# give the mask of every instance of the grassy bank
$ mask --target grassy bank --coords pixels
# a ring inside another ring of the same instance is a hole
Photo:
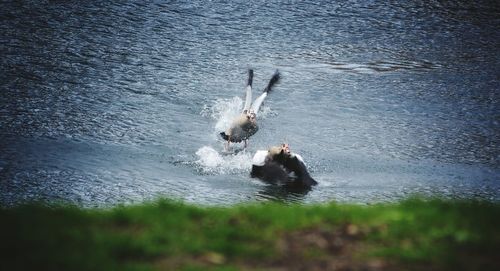
[[[122,207],[106,210],[56,206],[32,205],[0,209],[0,241],[1,255],[0,270],[430,270],[492,270],[500,267],[500,205],[481,202],[408,199],[399,203],[367,206],[337,204],[311,205],[256,204],[231,207],[197,207],[164,200],[142,205]]]

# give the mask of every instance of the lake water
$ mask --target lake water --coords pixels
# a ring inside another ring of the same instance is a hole
[[[1,3],[0,46],[0,205],[9,205],[35,200],[63,201],[83,206],[110,206],[167,197],[204,205],[229,205],[237,203],[274,200],[307,203],[332,201],[362,203],[393,201],[415,194],[453,198],[477,198],[493,201],[500,201],[500,6],[494,1],[358,1],[317,3],[297,1],[232,1],[224,4],[217,1],[154,1],[147,3],[140,1],[88,1],[14,1]],[[305,193],[292,193],[249,177],[253,152],[287,141],[294,152],[301,154],[319,185]],[[242,107],[248,67],[255,69],[254,97],[263,89],[276,68],[282,73],[282,79],[267,99],[258,117],[260,129],[251,139],[249,148],[234,155],[222,155],[223,143],[217,135]]]

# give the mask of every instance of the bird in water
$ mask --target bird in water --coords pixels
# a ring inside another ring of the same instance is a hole
[[[288,144],[284,143],[282,144],[271,148],[267,150],[260,150],[256,152],[252,160],[252,169],[250,174],[252,178],[258,178],[266,182],[283,185],[290,188],[308,189],[312,186],[316,185],[317,183],[310,175],[305,165],[303,158],[298,154],[291,152]]]
[[[271,91],[273,87],[280,79],[280,75],[278,71],[275,72],[261,95],[252,103],[252,91],[253,71],[251,68],[248,72],[248,78],[246,92],[245,104],[242,113],[232,121],[230,128],[225,131],[220,133],[221,137],[226,141],[225,149],[229,151],[230,142],[234,142],[238,143],[243,141],[245,145],[245,149],[248,145],[248,139],[258,131],[257,116],[259,109],[264,100]]]

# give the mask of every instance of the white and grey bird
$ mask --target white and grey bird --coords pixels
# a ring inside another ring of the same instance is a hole
[[[256,152],[252,160],[252,169],[250,174],[252,178],[258,178],[266,182],[282,185],[290,188],[301,189],[308,189],[312,186],[316,185],[317,183],[310,175],[305,165],[303,158],[298,154],[291,152],[288,144],[281,144],[280,146],[272,147],[268,150],[260,150]]]
[[[245,104],[242,113],[232,121],[231,126],[224,132],[219,133],[226,142],[226,150],[229,149],[230,142],[234,142],[238,143],[243,141],[246,149],[248,143],[248,139],[257,132],[259,128],[257,122],[258,112],[264,100],[272,90],[273,86],[279,81],[280,75],[278,71],[275,72],[261,95],[252,103],[252,91],[253,71],[251,68],[248,72],[248,78],[246,92]]]

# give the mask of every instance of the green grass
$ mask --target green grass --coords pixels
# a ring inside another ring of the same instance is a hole
[[[82,209],[70,206],[35,204],[0,209],[0,270],[266,270],[275,268],[315,270],[330,270],[336,266],[353,269],[410,270],[492,270],[500,266],[498,254],[500,250],[500,204],[472,201],[456,201],[409,199],[398,203],[366,206],[338,204],[308,205],[284,205],[277,203],[242,205],[231,207],[201,207],[165,200],[140,205],[102,209]]]

